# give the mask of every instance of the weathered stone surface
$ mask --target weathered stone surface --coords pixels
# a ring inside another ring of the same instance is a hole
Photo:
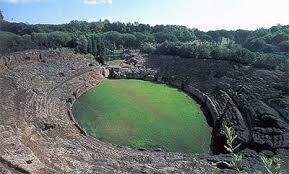
[[[214,168],[207,159],[207,154],[194,156],[174,153],[141,151],[118,147],[95,139],[84,135],[85,131],[80,128],[74,121],[70,108],[75,99],[92,87],[102,81],[107,74],[98,64],[92,61],[83,59],[77,55],[64,53],[57,51],[46,51],[32,50],[12,54],[0,57],[0,173],[33,173],[37,174],[52,173],[203,173],[206,171],[210,173],[214,170],[221,171]],[[137,77],[142,77],[139,75],[148,71],[136,73]],[[197,159],[197,163],[192,163],[193,158]],[[278,104],[278,101],[272,101],[272,104]]]
[[[225,123],[234,127],[243,145],[244,160],[241,166],[247,170],[264,169],[259,159],[259,152],[270,156],[275,155],[289,162],[288,139],[288,113],[289,109],[288,84],[287,76],[283,72],[262,70],[225,61],[183,59],[164,56],[145,58],[137,56],[128,60],[119,67],[110,68],[110,72],[91,60],[84,60],[80,56],[56,51],[46,51],[32,50],[12,54],[0,57],[0,173],[121,173],[209,173],[216,172],[233,173],[233,170],[223,170],[215,168],[212,163],[231,160],[230,155],[223,154],[211,156],[207,154],[197,155],[190,155],[174,153],[142,151],[116,146],[85,136],[85,131],[75,123],[70,107],[77,98],[89,89],[103,80],[108,75],[113,78],[128,78],[141,79],[165,83],[178,87],[199,100],[206,109],[209,123],[213,128],[213,150],[220,153],[224,138],[222,132]]]

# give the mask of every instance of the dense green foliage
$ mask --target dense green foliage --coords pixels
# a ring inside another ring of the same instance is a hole
[[[167,151],[173,151],[193,153],[194,152],[204,152],[208,151],[210,142],[210,133],[204,116],[199,105],[188,96],[176,89],[168,87],[164,85],[149,82],[134,80],[107,80],[86,93],[77,100],[73,106],[73,112],[80,125],[86,129],[89,134],[104,141],[136,148],[143,148],[152,149],[161,148]]]
[[[144,49],[146,53],[151,53],[163,55],[170,55],[177,56],[185,58],[204,59],[208,59],[227,60],[247,65],[252,65],[259,68],[272,69],[270,70],[277,69],[284,71],[288,71],[288,56],[283,54],[266,53],[256,52],[252,52],[245,48],[244,48],[237,44],[231,44],[233,43],[221,45],[217,44],[213,44],[209,42],[192,42],[188,43],[174,42],[165,42],[153,49],[149,47],[147,45]],[[155,51],[149,51],[153,50]]]
[[[289,54],[289,26],[274,26],[269,29],[260,29],[253,31],[242,30],[232,31],[221,30],[205,32],[200,31],[196,29],[190,29],[184,26],[170,25],[160,25],[152,26],[144,24],[134,23],[109,22],[108,20],[88,23],[84,21],[71,21],[70,23],[57,25],[40,24],[32,25],[21,23],[13,23],[3,20],[3,16],[1,12],[0,19],[1,23],[0,28],[0,53],[4,53],[33,48],[38,48],[42,49],[53,48],[67,47],[72,49],[78,53],[86,54],[91,53],[97,60],[102,62],[109,57],[114,54],[114,50],[122,50],[123,53],[133,49],[140,49],[142,53],[173,55],[187,58],[208,59],[217,59],[233,61],[240,63],[253,65],[261,68],[278,69],[284,70],[287,65],[287,61]]]
[[[134,23],[126,23],[116,22],[112,23],[107,20],[104,21],[93,22],[89,23],[84,21],[72,21],[68,24],[54,25],[40,24],[34,25],[30,25],[22,23],[13,23],[5,21],[1,22],[1,31],[11,32],[20,35],[36,33],[48,33],[58,31],[66,33],[80,33],[84,35],[91,33],[106,33],[106,40],[117,45],[123,44],[122,41],[129,47],[131,46],[138,47],[143,43],[147,42],[154,43],[162,43],[166,41],[177,42],[177,41],[184,42],[190,42],[196,40],[218,43],[222,42],[225,38],[250,50],[250,51],[267,52],[273,53],[274,52],[289,52],[289,26],[274,26],[269,29],[264,29],[262,28],[255,31],[240,30],[234,31],[219,30],[215,31],[203,32],[196,29],[189,29],[183,26],[167,25],[160,25],[152,26],[144,24]],[[3,19],[2,13],[0,17]]]

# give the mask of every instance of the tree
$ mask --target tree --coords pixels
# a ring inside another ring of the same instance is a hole
[[[159,33],[155,33],[154,36],[157,43],[162,43],[166,41],[173,42],[177,42],[178,40],[176,36],[171,33],[157,32]]]
[[[136,37],[132,34],[126,33],[128,34],[122,34],[122,35],[121,39],[124,47],[127,48],[132,49],[130,48],[135,48],[137,47],[136,42]]]
[[[4,19],[3,13],[0,9],[0,21],[3,21]]]
[[[289,35],[285,33],[281,32],[283,33],[279,33],[275,35],[272,39],[272,42],[277,45],[278,44],[283,41],[285,41],[289,40]]]
[[[52,32],[48,34],[48,38],[47,38],[50,43],[50,46],[55,47],[67,47],[69,42],[73,39],[72,38],[70,34],[68,33],[57,31],[53,32]]]
[[[194,35],[201,41],[212,41],[213,40],[211,36],[204,32],[197,29],[194,30]]]
[[[13,33],[7,32],[0,32],[0,52],[2,53],[6,53],[14,51],[18,51],[22,49],[19,44],[18,44],[21,38],[21,37]]]
[[[258,28],[260,29],[257,29],[254,33],[255,36],[259,38],[262,37],[267,36],[265,35],[270,35],[271,34],[271,30],[262,28]]]
[[[245,30],[237,30],[234,34],[234,41],[239,44],[243,45],[250,35],[251,33],[251,31]]]
[[[178,51],[178,55],[181,57],[191,58],[195,58],[196,56],[196,50],[195,52],[196,48],[195,50],[196,45],[191,43],[185,43],[187,44],[183,44],[179,47]]]
[[[110,43],[115,44],[118,48],[121,43],[122,45],[122,39],[121,41],[122,35],[122,34],[116,31],[112,31],[104,33],[104,39],[105,41],[109,41]]]
[[[75,51],[81,53],[86,53],[84,54],[88,53],[88,41],[85,35],[78,35],[80,36],[76,36],[74,39],[76,45],[75,46]]]
[[[155,53],[161,55],[172,55],[174,56],[178,54],[178,45],[179,47],[178,43],[165,41],[166,42],[163,42],[160,46],[156,48]]]
[[[90,23],[89,28],[90,26],[90,32],[102,32],[104,27],[104,25],[102,21],[97,21],[99,22],[94,22]]]
[[[48,44],[48,34],[46,33],[32,33],[31,37],[34,42],[40,47],[43,48],[41,47],[46,47],[50,46]]]
[[[140,47],[145,43],[153,43],[155,42],[154,38],[152,34],[148,33],[134,32],[136,33],[132,33],[135,35],[136,39],[136,47]]]
[[[151,43],[146,43],[142,44],[142,45],[140,49],[141,52],[144,53],[153,54],[154,53],[156,49],[154,45]]]
[[[192,41],[196,39],[196,37],[193,31],[184,26],[170,25],[164,27],[164,31],[161,32],[166,33],[174,35],[177,39],[179,41],[184,42],[188,42]],[[170,41],[174,41],[172,40],[167,40]]]
[[[283,41],[279,43],[278,46],[279,46],[281,51],[288,52],[289,52],[289,41]]]
[[[250,41],[245,44],[245,47],[252,51],[262,51],[266,48],[266,44],[265,40],[261,38],[256,38],[258,39],[254,39]]]
[[[34,43],[31,37],[31,35],[26,35],[28,34],[22,36],[20,41],[19,44],[21,47],[21,48],[26,49],[37,48],[37,46],[35,42]]]
[[[73,32],[88,32],[90,31],[89,24],[88,22],[84,21],[79,21],[76,20],[72,21],[68,24],[64,26],[64,31]],[[57,29],[57,26],[54,31],[59,31],[59,29]]]

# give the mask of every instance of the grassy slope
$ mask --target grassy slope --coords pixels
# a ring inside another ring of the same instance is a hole
[[[148,82],[133,80],[107,80],[84,95],[77,100],[73,107],[73,111],[76,118],[83,127],[93,136],[104,141],[110,142],[115,144],[126,145],[137,148],[143,147],[148,149],[160,147],[166,151],[189,152],[204,152],[208,150],[210,139],[209,131],[204,116],[203,116],[198,104],[189,97],[176,89],[168,87],[164,85],[156,84]]]

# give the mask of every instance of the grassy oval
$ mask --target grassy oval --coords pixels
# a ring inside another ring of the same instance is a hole
[[[106,80],[99,85],[95,87],[77,99],[72,108],[75,118],[84,129],[92,136],[106,142],[136,148],[142,148],[151,149],[160,148],[166,151],[177,152],[194,153],[207,152],[210,144],[210,132],[203,114],[199,106],[191,97],[180,91],[162,84],[157,84],[149,82],[137,80]]]

